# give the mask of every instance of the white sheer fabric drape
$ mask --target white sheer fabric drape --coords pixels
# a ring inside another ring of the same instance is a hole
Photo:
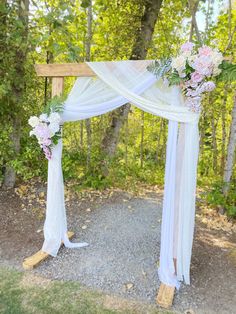
[[[133,104],[145,111],[170,120],[167,145],[166,169],[165,178],[165,189],[163,207],[161,247],[159,274],[161,282],[178,288],[180,279],[189,284],[189,273],[194,225],[195,199],[196,172],[198,153],[198,123],[199,115],[188,111],[184,104],[180,89],[175,86],[169,88],[145,69],[150,61],[121,61],[119,62],[97,62],[88,64],[96,74],[97,78],[81,78],[77,79],[65,103],[65,107],[62,117],[63,122],[80,120],[100,115],[115,109],[128,102]],[[55,257],[62,241],[69,247],[83,247],[87,243],[73,244],[67,238],[66,216],[64,202],[64,190],[61,163],[62,144],[61,142],[54,148],[52,158],[49,162],[48,175],[48,190],[46,219],[44,229],[45,242],[42,249]],[[177,276],[175,272],[173,258],[177,258]]]

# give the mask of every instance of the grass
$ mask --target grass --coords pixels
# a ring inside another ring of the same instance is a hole
[[[115,297],[110,296],[83,288],[79,283],[58,281],[50,281],[41,277],[35,276],[31,273],[24,273],[8,268],[0,267],[0,314],[31,314],[35,313],[40,314],[110,314],[121,313],[132,314],[145,313],[156,314],[160,313],[165,314],[169,314],[174,313],[161,310],[152,305],[140,304]]]

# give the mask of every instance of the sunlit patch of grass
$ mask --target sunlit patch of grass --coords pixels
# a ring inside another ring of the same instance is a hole
[[[160,310],[153,306],[143,304],[139,305],[128,301],[122,302],[117,299],[115,308],[113,309],[111,305],[107,306],[107,296],[101,293],[83,288],[78,282],[46,281],[42,277],[42,285],[39,281],[41,279],[37,276],[35,281],[33,275],[27,276],[27,274],[12,269],[0,268],[0,313],[3,314],[64,314],[114,314],[118,313],[129,314],[147,313],[154,314],[160,313],[171,314],[170,312]],[[117,310],[117,304],[119,305]]]

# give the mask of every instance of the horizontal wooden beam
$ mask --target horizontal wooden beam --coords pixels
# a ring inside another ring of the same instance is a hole
[[[96,76],[96,75],[89,66],[85,63],[69,63],[65,64],[37,64],[36,63],[35,68],[37,75],[37,76],[46,77],[65,77],[72,76],[89,77]]]

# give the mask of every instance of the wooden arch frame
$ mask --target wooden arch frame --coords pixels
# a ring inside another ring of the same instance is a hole
[[[86,63],[69,63],[65,64],[35,64],[35,69],[38,77],[52,77],[52,97],[56,96],[60,96],[63,92],[64,86],[64,77],[92,77],[97,76]],[[174,296],[175,288],[161,283],[156,300],[159,305],[165,308],[168,308],[172,305]],[[49,256],[49,254],[40,250],[35,254],[23,260],[23,269],[28,270],[32,269],[35,267]],[[70,230],[68,233],[68,237],[71,238],[75,235]]]

